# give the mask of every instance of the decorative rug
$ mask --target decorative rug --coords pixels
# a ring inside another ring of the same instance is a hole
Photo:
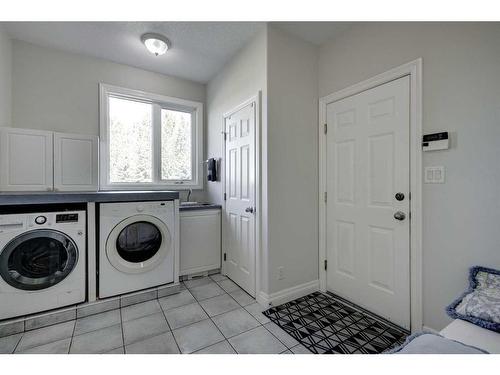
[[[381,318],[369,313],[365,310],[337,296],[316,292],[284,304],[266,310],[262,313],[312,352],[316,354],[378,354],[399,345],[404,342],[409,332]]]

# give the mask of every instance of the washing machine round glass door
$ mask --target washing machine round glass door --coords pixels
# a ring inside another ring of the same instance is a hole
[[[171,234],[164,222],[153,216],[140,214],[130,217],[124,220],[114,227],[110,233],[107,240],[106,247],[107,258],[114,267],[119,270],[126,273],[143,273],[151,270],[160,264],[171,251]]]
[[[6,283],[20,290],[40,290],[45,289],[57,284],[63,280],[72,272],[78,260],[78,250],[76,244],[70,237],[63,233],[58,231],[45,229],[41,229],[24,233],[14,238],[5,246],[0,254],[0,275]]]

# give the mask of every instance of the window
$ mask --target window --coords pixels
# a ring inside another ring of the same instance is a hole
[[[136,189],[140,188],[155,189],[202,188],[202,132],[203,104],[201,103],[100,84],[100,101],[101,105],[100,130],[101,190],[120,189]]]

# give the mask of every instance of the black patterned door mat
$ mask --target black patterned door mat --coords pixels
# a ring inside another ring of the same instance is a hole
[[[266,310],[262,313],[312,352],[316,354],[378,354],[399,345],[404,342],[409,332],[389,322],[370,314],[363,309],[337,296],[316,292],[284,304]]]

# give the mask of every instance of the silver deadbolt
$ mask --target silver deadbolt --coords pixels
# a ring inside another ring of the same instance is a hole
[[[394,218],[397,220],[401,221],[405,219],[406,215],[401,211],[396,211],[398,212],[394,213]]]
[[[395,198],[397,201],[401,201],[404,200],[405,196],[403,193],[399,192],[395,194]]]
[[[247,207],[245,210],[245,212],[249,213],[253,213],[254,211],[253,207]]]

